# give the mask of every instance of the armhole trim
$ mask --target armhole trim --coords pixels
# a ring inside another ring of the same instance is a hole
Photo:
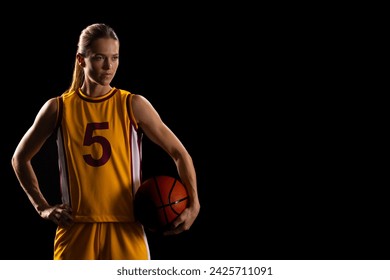
[[[127,112],[131,122],[134,126],[137,130],[138,128],[138,124],[135,117],[133,113],[132,106],[132,99],[134,95],[135,94],[131,93],[127,95],[126,100],[126,104]]]
[[[56,98],[57,102],[57,111],[56,124],[54,130],[55,132],[60,126],[62,121],[63,109],[63,101],[62,96],[59,96]]]

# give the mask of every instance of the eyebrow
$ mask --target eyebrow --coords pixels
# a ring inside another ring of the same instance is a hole
[[[92,53],[91,55],[95,56],[99,55],[104,56],[116,56],[120,54],[118,53],[116,53],[108,55],[101,53]]]

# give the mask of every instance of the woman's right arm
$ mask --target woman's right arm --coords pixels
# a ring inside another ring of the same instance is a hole
[[[40,189],[37,177],[31,163],[32,158],[36,155],[54,130],[57,120],[57,112],[58,106],[56,98],[52,98],[44,104],[38,113],[32,125],[23,136],[16,149],[13,155],[11,163],[18,180],[33,206],[42,218],[51,220],[58,224],[62,221],[68,221],[71,217],[71,210],[65,205],[61,205],[51,206],[44,197]]]

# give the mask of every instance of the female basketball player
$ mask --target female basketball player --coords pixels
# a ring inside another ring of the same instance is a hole
[[[111,86],[119,64],[119,40],[113,29],[105,24],[88,25],[80,34],[76,56],[72,82],[69,89],[61,95],[50,99],[42,106],[32,125],[22,138],[15,151],[12,160],[12,166],[21,185],[35,209],[42,218],[50,220],[58,225],[54,242],[54,259],[150,259],[150,252],[143,227],[135,220],[132,202],[135,193],[141,182],[141,138],[143,133],[171,156],[176,165],[179,176],[188,189],[190,196],[190,205],[175,221],[171,229],[166,231],[166,235],[178,234],[189,229],[194,222],[200,210],[197,191],[196,174],[192,160],[188,152],[172,131],[165,125],[152,105],[145,97]],[[62,204],[53,206],[44,198],[31,162],[52,133],[56,133],[58,150]]]

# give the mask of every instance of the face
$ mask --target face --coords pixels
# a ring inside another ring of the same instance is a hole
[[[119,43],[117,40],[106,38],[100,38],[93,42],[85,57],[78,55],[79,63],[83,67],[85,76],[85,83],[93,83],[104,86],[109,86],[116,73],[119,63]]]

